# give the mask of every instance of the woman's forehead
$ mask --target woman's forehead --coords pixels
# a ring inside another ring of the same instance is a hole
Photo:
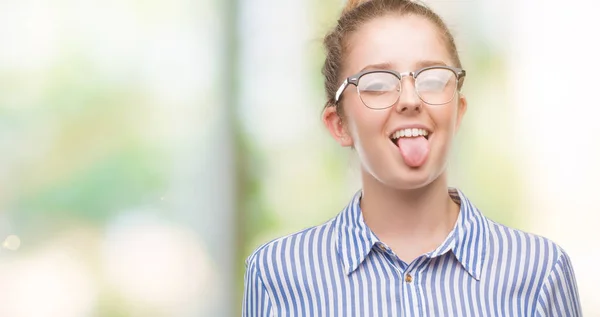
[[[374,65],[388,64],[393,69],[404,71],[426,66],[433,63],[451,65],[451,58],[440,32],[434,24],[422,17],[411,15],[402,16],[390,15],[372,20],[361,26],[349,39],[345,59],[345,69],[352,73],[356,72]]]

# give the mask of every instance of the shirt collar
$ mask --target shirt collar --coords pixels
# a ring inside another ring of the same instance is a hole
[[[489,226],[485,218],[481,213],[466,197],[459,189],[449,188],[448,192],[453,200],[460,204],[460,212],[455,226],[446,239],[438,248],[426,254],[427,257],[434,258],[451,251],[469,274],[476,280],[480,279],[483,262],[489,238]],[[359,190],[353,197],[351,201],[337,217],[336,221],[337,237],[337,250],[343,262],[346,274],[353,273],[364,260],[374,246],[379,241],[365,223],[360,206],[360,200],[362,196],[362,190]]]

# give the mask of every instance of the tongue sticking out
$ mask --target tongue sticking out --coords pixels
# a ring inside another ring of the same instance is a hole
[[[402,137],[397,140],[397,144],[399,148],[405,163],[409,166],[414,167],[418,167],[424,164],[428,156],[430,148],[428,140],[422,136],[417,137]]]

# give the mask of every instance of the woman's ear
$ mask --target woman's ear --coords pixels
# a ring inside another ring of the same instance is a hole
[[[335,106],[327,106],[323,112],[322,119],[332,137],[343,147],[353,147],[353,141],[347,129],[347,125],[345,123],[339,115]]]
[[[456,121],[455,130],[457,132],[460,127],[462,120],[463,117],[466,112],[467,108],[467,101],[465,96],[461,93],[459,93],[458,108]]]

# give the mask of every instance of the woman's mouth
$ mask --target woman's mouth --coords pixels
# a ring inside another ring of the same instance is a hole
[[[405,138],[418,137],[423,136],[428,141],[430,132],[424,129],[414,128],[408,128],[406,129],[402,129],[395,132],[390,135],[390,139],[393,143],[397,145],[397,141],[401,138]]]
[[[424,129],[416,128],[408,128],[406,129],[402,129],[395,132],[390,136],[390,140],[399,148],[404,161],[409,167],[419,167],[426,162],[430,149],[429,138],[430,132]]]

